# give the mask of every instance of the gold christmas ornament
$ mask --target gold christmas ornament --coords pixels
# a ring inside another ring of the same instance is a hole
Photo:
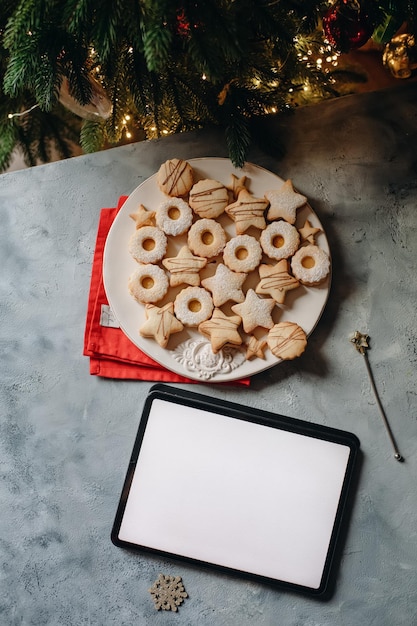
[[[112,112],[112,105],[102,85],[90,75],[89,80],[92,92],[90,103],[84,105],[78,102],[71,94],[69,90],[69,82],[67,78],[63,78],[59,94],[59,102],[74,114],[84,119],[95,120],[98,118],[108,119]]]
[[[417,68],[417,48],[414,35],[405,33],[394,37],[385,47],[382,59],[385,67],[387,67],[395,78],[404,79],[409,78],[413,70]]]

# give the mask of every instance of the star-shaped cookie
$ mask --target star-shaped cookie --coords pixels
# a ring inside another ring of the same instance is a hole
[[[241,345],[242,339],[237,329],[241,321],[240,316],[227,316],[219,309],[215,307],[212,317],[208,320],[201,323],[198,327],[200,333],[210,338],[212,351],[216,354],[221,348],[227,344],[237,345]]]
[[[243,176],[239,179],[235,174],[231,174],[231,182],[228,186],[227,184],[227,189],[232,192],[233,198],[236,199],[242,189],[245,189],[246,177],[247,176]]]
[[[296,215],[297,209],[304,205],[307,201],[306,197],[296,192],[293,187],[291,180],[287,180],[278,190],[273,190],[265,192],[265,198],[269,201],[270,205],[267,214],[267,218],[270,222],[281,218],[290,223],[290,224],[294,224],[296,220]]]
[[[255,289],[256,293],[263,295],[270,295],[277,303],[281,304],[284,302],[287,291],[295,289],[300,285],[299,281],[288,272],[288,261],[283,259],[274,265],[262,264],[258,268],[260,277],[261,279]]]
[[[136,225],[136,229],[149,225],[150,227],[155,225],[154,217],[155,219],[155,211],[149,211],[141,204],[140,204],[136,213],[129,214],[130,217],[135,221]]]
[[[222,263],[217,266],[215,274],[211,277],[202,280],[201,283],[203,287],[212,293],[213,302],[216,307],[220,307],[226,302],[230,300],[239,303],[244,301],[245,297],[241,288],[248,274],[241,272],[234,272]]]
[[[244,331],[250,333],[259,326],[263,328],[270,329],[274,324],[271,315],[272,311],[275,306],[275,300],[271,298],[260,298],[253,289],[248,289],[244,302],[231,306],[232,311],[241,317]]]
[[[166,269],[170,272],[170,285],[173,287],[182,284],[187,284],[193,286],[200,286],[200,277],[199,272],[207,265],[207,259],[193,255],[187,245],[184,245],[180,250],[176,257],[167,258],[162,260],[162,263]]]
[[[236,230],[237,234],[242,234],[245,232],[252,226],[261,230],[266,229],[266,223],[264,215],[264,212],[268,205],[268,201],[263,198],[257,198],[250,194],[248,190],[244,188],[239,192],[237,201],[225,207],[225,211],[235,223]]]
[[[319,228],[313,227],[309,221],[310,220],[306,220],[303,227],[298,229],[301,237],[301,242],[308,242],[314,245],[315,243],[315,235],[323,231]]]
[[[174,316],[174,302],[170,302],[160,308],[152,304],[147,304],[145,308],[147,319],[138,332],[144,337],[154,338],[161,347],[165,348],[167,345],[171,334],[179,332],[184,328],[182,323]]]
[[[253,334],[246,345],[247,346],[246,353],[246,359],[249,360],[252,358],[259,358],[264,359],[265,357],[264,352],[267,345],[266,339],[257,339]]]

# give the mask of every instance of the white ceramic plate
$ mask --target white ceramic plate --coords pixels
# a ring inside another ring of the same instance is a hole
[[[160,364],[173,372],[199,381],[224,382],[250,376],[276,365],[280,361],[267,348],[264,359],[245,360],[244,349],[227,348],[214,355],[211,350],[209,340],[201,335],[196,329],[187,329],[171,336],[167,349],[161,348],[155,340],[140,337],[139,330],[146,318],[144,306],[135,301],[128,291],[128,279],[138,265],[128,252],[128,242],[135,229],[135,224],[129,215],[136,212],[139,204],[143,204],[148,210],[154,210],[167,198],[158,188],[155,173],[135,189],[128,198],[115,219],[109,232],[104,250],[103,273],[104,284],[110,307],[122,330],[137,347]],[[193,168],[196,180],[209,177],[229,186],[232,173],[239,177],[246,176],[246,186],[254,196],[262,197],[266,191],[279,188],[285,182],[273,173],[251,163],[246,163],[242,169],[235,168],[228,158],[198,158],[187,160]],[[300,325],[309,336],[312,332],[321,316],[329,294],[330,277],[316,288],[302,286],[287,293],[284,305],[276,305],[273,314],[274,321],[293,321]],[[297,211],[296,227],[302,227],[307,219],[316,227],[323,229],[319,219],[308,204]],[[170,239],[166,256],[174,256],[186,241],[186,235]],[[235,236],[235,226],[225,213],[219,219],[230,237]],[[326,234],[322,231],[316,238],[316,243],[330,255]],[[244,289],[255,286],[259,277],[256,270],[245,282]],[[169,291],[166,297],[158,306],[173,298],[183,286]],[[209,264],[205,269],[206,275],[213,275],[219,260]],[[265,262],[275,263],[266,257]],[[226,314],[233,313],[225,307]]]

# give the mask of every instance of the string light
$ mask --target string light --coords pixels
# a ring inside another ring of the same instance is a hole
[[[21,112],[11,113],[8,114],[8,119],[12,119],[16,117],[21,117],[26,115],[36,108],[40,107],[39,106],[38,104],[33,105],[33,106],[26,110]]]
[[[127,139],[131,139],[132,138],[132,134],[129,128],[128,123],[131,119],[131,117],[129,114],[125,114],[123,118],[122,119],[122,132],[124,131]]]

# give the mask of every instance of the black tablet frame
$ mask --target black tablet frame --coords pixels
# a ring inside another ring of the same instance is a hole
[[[150,390],[145,402],[129,464],[111,532],[111,540],[115,546],[153,554],[210,568],[226,573],[232,574],[316,596],[325,595],[328,590],[330,575],[343,522],[346,516],[346,509],[359,453],[360,443],[355,434],[346,431],[284,416],[234,403],[191,391],[176,388],[163,384],[156,384]],[[319,588],[312,588],[232,568],[157,549],[128,542],[119,538],[119,533],[141,447],[154,399],[159,399],[254,423],[343,445],[349,447],[349,455],[326,558]]]

